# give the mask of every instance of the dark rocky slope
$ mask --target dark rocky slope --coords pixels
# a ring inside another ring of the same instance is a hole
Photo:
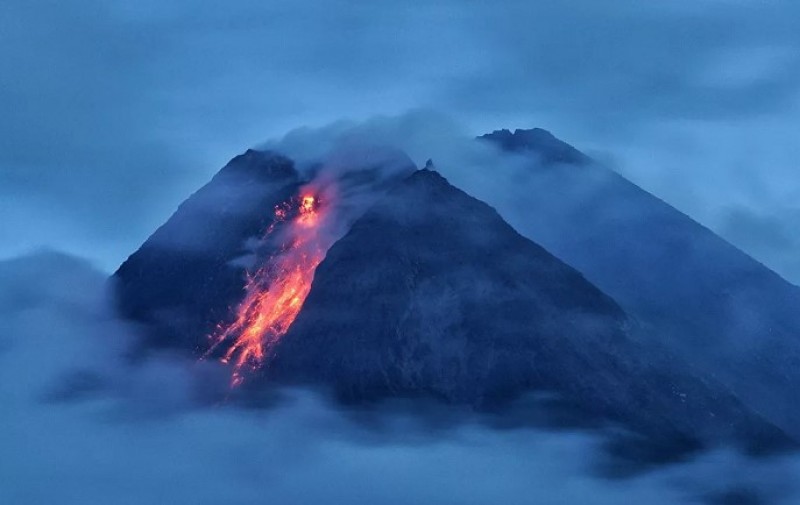
[[[148,335],[147,346],[180,348],[191,351],[202,348],[215,325],[229,316],[229,308],[238,302],[242,294],[244,266],[231,263],[237,258],[245,256],[250,252],[246,246],[247,238],[258,236],[273,219],[274,207],[295,193],[301,181],[291,159],[272,153],[249,150],[228,163],[213,179],[184,202],[169,220],[120,266],[114,277],[118,306],[123,316],[143,324]]]
[[[579,270],[644,324],[648,339],[670,348],[710,375],[716,375],[746,402],[800,437],[800,410],[793,401],[800,389],[800,290],[705,227],[609,169],[593,163],[566,144],[536,130],[504,131],[480,137],[515,155],[530,157],[529,168],[525,174],[515,173],[505,198],[522,200],[525,204],[511,208],[506,216],[518,229]],[[557,158],[559,163],[542,163]]]

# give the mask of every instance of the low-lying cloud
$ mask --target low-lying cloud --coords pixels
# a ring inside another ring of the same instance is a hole
[[[135,363],[123,356],[137,329],[116,319],[107,302],[105,277],[82,260],[49,251],[0,263],[0,402],[3,406],[0,435],[0,501],[7,503],[219,503],[246,504],[267,501],[279,503],[495,503],[614,504],[623,502],[660,503],[790,503],[799,497],[792,478],[800,469],[800,460],[792,456],[753,460],[728,450],[704,454],[689,462],[659,468],[624,479],[605,479],[594,471],[602,457],[600,436],[589,432],[552,432],[530,429],[494,429],[472,422],[439,430],[429,430],[414,417],[387,410],[378,429],[353,420],[353,416],[331,407],[324,398],[305,391],[284,392],[284,401],[269,409],[245,409],[229,404],[203,406],[193,400],[204,375],[214,374],[213,366],[166,357]]]

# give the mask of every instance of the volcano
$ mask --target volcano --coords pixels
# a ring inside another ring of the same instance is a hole
[[[756,450],[790,442],[784,434],[711,379],[682,364],[661,346],[642,346],[637,325],[616,302],[576,270],[512,228],[494,209],[453,186],[429,165],[417,171],[405,155],[372,156],[358,168],[327,174],[319,166],[301,170],[281,154],[251,150],[235,159],[184,204],[114,275],[119,309],[127,318],[141,323],[147,335],[141,349],[178,348],[200,359],[218,359],[232,367],[232,385],[248,393],[267,385],[300,384],[332,390],[340,401],[353,404],[396,398],[422,398],[499,412],[530,393],[546,393],[588,420],[619,423],[647,437],[692,446],[735,439]],[[291,227],[313,211],[337,216],[334,228],[316,230],[317,216],[311,216],[314,233],[298,240]],[[300,243],[320,252],[310,264]],[[303,271],[301,284],[292,279],[298,264]],[[357,167],[361,152],[345,164]]]

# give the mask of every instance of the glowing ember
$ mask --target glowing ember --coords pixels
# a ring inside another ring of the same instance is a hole
[[[277,222],[285,222],[287,239],[279,253],[273,256],[253,274],[249,275],[245,287],[245,298],[237,308],[235,320],[227,326],[221,326],[212,337],[212,344],[206,356],[222,345],[230,345],[220,361],[233,364],[232,387],[242,384],[246,370],[258,369],[272,356],[274,350],[297,316],[310,290],[315,270],[324,257],[327,246],[324,234],[320,233],[321,214],[318,200],[315,195],[307,194],[275,208],[275,221],[266,231],[267,236],[275,231]]]
[[[315,200],[314,196],[309,195],[303,197],[301,203],[301,211],[308,213],[314,211]]]

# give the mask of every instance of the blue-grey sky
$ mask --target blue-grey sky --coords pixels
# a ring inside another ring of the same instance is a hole
[[[543,127],[610,164],[636,182],[705,223],[796,283],[800,282],[800,180],[797,176],[800,140],[800,5],[788,0],[695,0],[598,2],[587,0],[482,2],[458,0],[435,2],[318,0],[290,2],[159,2],[6,0],[0,8],[0,184],[0,258],[44,245],[86,256],[102,269],[112,270],[188,195],[237,152],[295,127],[431,107],[453,117],[471,134],[502,127]]]

